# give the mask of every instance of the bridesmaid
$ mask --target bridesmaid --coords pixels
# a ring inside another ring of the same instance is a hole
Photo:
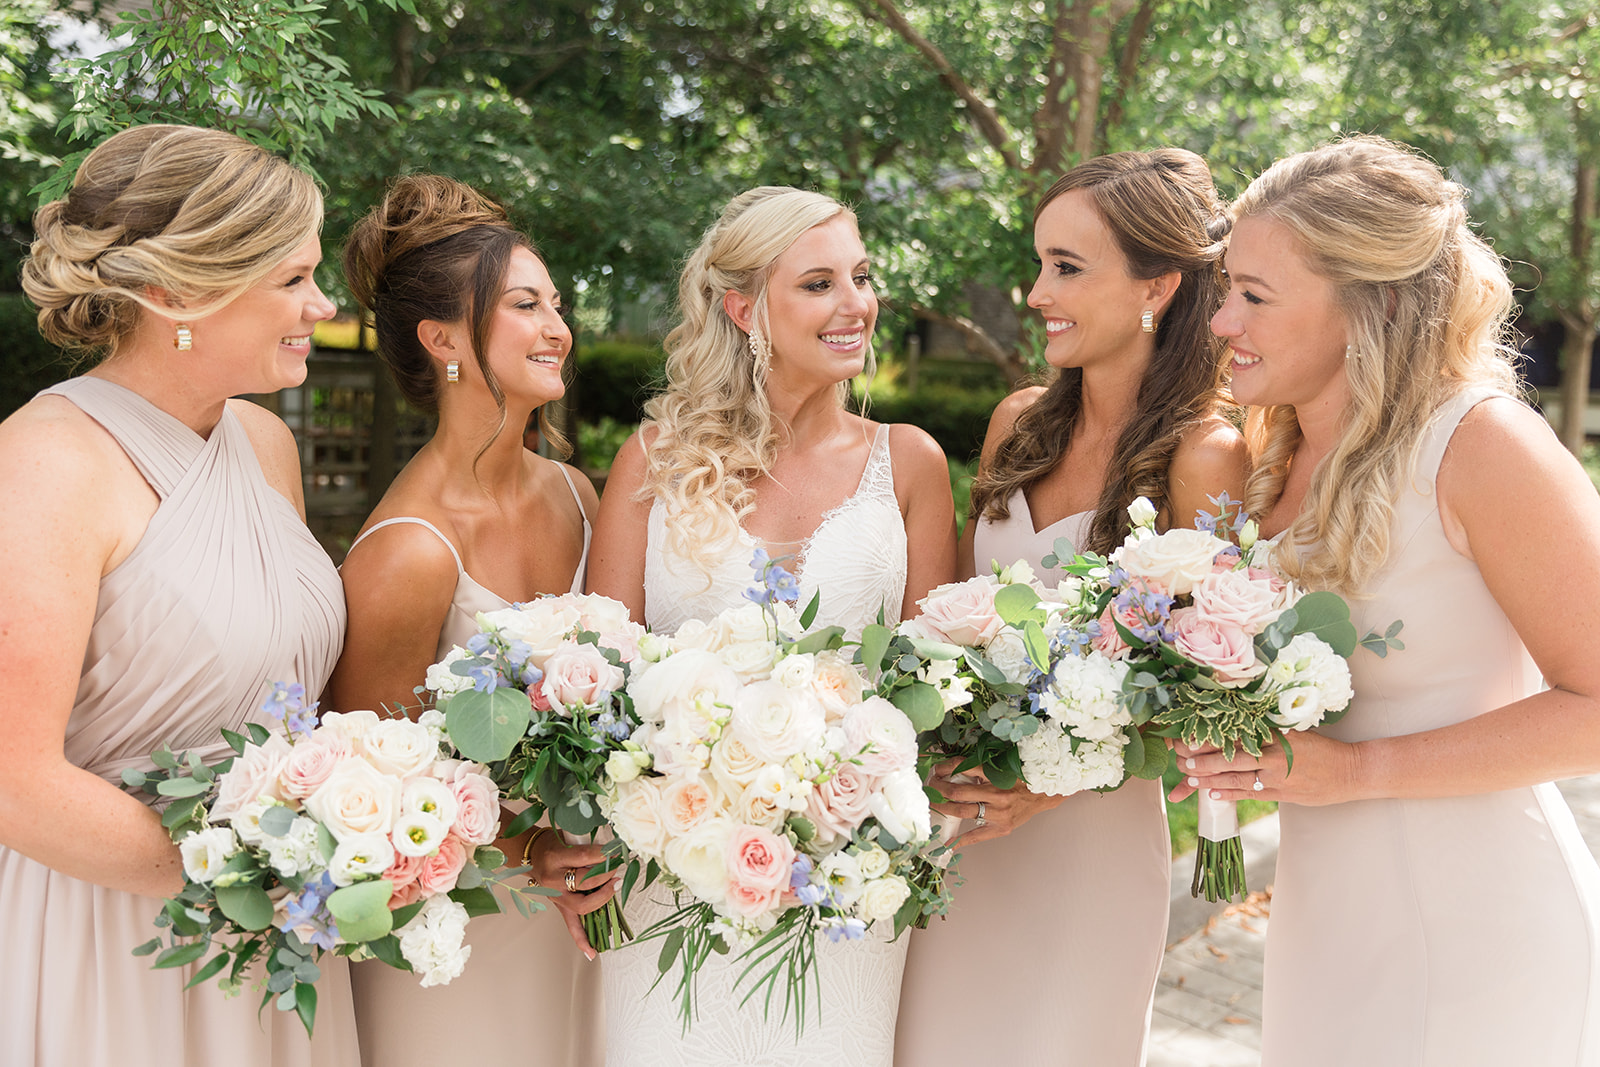
[[[105,354],[87,373],[46,390],[0,425],[0,655],[9,694],[0,711],[0,1063],[46,1067],[203,1064],[343,1066],[358,1056],[346,961],[323,956],[315,1038],[309,1041],[297,1016],[258,1008],[254,991],[226,999],[210,980],[185,990],[196,969],[154,970],[130,949],[154,936],[162,900],[184,885],[181,859],[153,809],[117,787],[124,768],[153,769],[148,754],[165,742],[214,762],[229,754],[219,729],[272,723],[259,709],[273,681],[301,681],[312,694],[321,691],[338,655],[345,615],[336,572],[305,526],[297,445],[284,424],[260,407],[230,397],[271,392],[303,382],[313,326],[335,312],[315,283],[322,203],[311,177],[232,134],[152,124],[115,134],[86,156],[66,197],[41,207],[22,281],[48,340]]]
[[[1346,593],[1361,634],[1403,619],[1405,651],[1351,659],[1356,698],[1348,715],[1331,728],[1295,735],[1291,775],[1280,747],[1230,765],[1218,753],[1192,755],[1191,781],[1221,797],[1281,800],[1281,846],[1265,962],[1264,1065],[1570,1065],[1600,1063],[1600,872],[1552,780],[1600,771],[1600,503],[1588,478],[1538,415],[1515,398],[1514,354],[1502,345],[1513,293],[1500,261],[1467,224],[1463,189],[1414,152],[1375,138],[1353,138],[1279,161],[1253,183],[1232,209],[1236,222],[1226,257],[1233,288],[1212,326],[1231,346],[1235,395],[1250,406],[1258,464],[1245,498],[1267,534],[1280,536],[1275,558],[1302,586]]]
[[[1244,440],[1227,418],[1220,350],[1205,325],[1222,300],[1221,237],[1228,227],[1204,161],[1191,152],[1168,148],[1093,158],[1068,172],[1048,190],[1035,211],[1034,244],[1042,269],[1027,301],[1044,316],[1052,383],[1015,392],[996,409],[987,434],[960,555],[964,576],[990,573],[991,562],[1026,561],[1048,580],[1040,561],[1063,536],[1079,551],[1108,552],[1123,541],[1129,503],[1142,494],[1157,506],[1161,528],[1190,524],[1220,491],[1240,498],[1247,464]],[[1134,779],[1111,793],[1086,792],[1064,798],[940,779],[933,784],[952,801],[939,809],[977,824],[959,839],[961,885],[948,918],[913,936],[902,999],[896,1062],[907,1067],[970,1062],[978,1058],[1030,1065],[1070,1062],[1105,1067],[1142,1064],[1169,909],[1170,847],[1159,783]],[[986,1014],[952,1010],[952,976],[981,973],[985,999],[997,1005],[1049,1004],[1049,1012],[1020,1012],[998,1027]]]
[[[398,475],[356,539],[341,570],[350,612],[345,651],[332,680],[331,701],[338,709],[414,706],[428,666],[476,632],[475,615],[547,594],[581,591],[596,495],[583,474],[524,449],[523,432],[535,410],[564,394],[562,372],[572,339],[545,265],[527,237],[511,227],[503,208],[448,177],[417,175],[396,180],[381,205],[356,224],[343,258],[350,291],[375,320],[380,355],[411,405],[438,416],[437,432]],[[598,973],[581,961],[568,936],[592,959],[578,917],[610,899],[611,883],[603,874],[552,900],[555,908],[526,920],[508,904],[505,914],[475,919],[467,934],[473,957],[461,978],[425,992],[413,976],[372,962],[355,967],[353,974],[364,1064],[435,1064],[460,1053],[463,1035],[472,1035],[475,1053],[506,1059],[527,1055],[529,1033],[537,1034],[542,1054],[563,1066],[601,1062]],[[519,856],[541,884],[559,888],[568,869],[585,870],[602,859],[598,846],[565,847],[556,834],[534,832],[499,844],[514,864]]]

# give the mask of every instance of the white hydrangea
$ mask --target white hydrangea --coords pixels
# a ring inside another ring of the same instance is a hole
[[[1082,741],[1076,754],[1072,752],[1070,739],[1064,732],[1048,725],[1018,742],[1024,777],[1031,791],[1051,795],[1067,795],[1084,790],[1113,786],[1121,782],[1123,771],[1121,735],[1098,742]]]
[[[277,874],[285,878],[303,876],[321,864],[322,858],[318,841],[318,827],[315,821],[304,816],[296,816],[287,833],[280,837],[264,839],[268,863]]]
[[[1278,724],[1287,729],[1303,730],[1314,727],[1326,714],[1344,709],[1354,696],[1347,662],[1315,634],[1296,634],[1280,652],[1267,672],[1267,690],[1279,693],[1279,710],[1269,716]]]
[[[443,660],[428,667],[425,677],[425,687],[441,699],[473,687],[473,682],[465,676],[453,673],[451,667],[454,663],[470,657],[471,653],[459,646],[455,646],[448,652]]]
[[[1123,682],[1129,669],[1125,662],[1113,660],[1095,650],[1084,655],[1060,657],[1054,668],[1050,684],[1041,696],[1041,705],[1051,719],[1071,729],[1080,739],[1092,741],[1106,740],[1133,720],[1120,699]]]
[[[401,953],[421,977],[421,984],[424,988],[448,983],[462,972],[473,948],[463,944],[468,915],[464,906],[441,894],[428,899],[421,910],[399,932]]]

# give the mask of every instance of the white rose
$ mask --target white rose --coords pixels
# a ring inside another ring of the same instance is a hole
[[[264,745],[246,744],[243,753],[235,758],[229,770],[219,777],[218,795],[210,810],[211,817],[216,820],[230,820],[247,803],[266,796],[280,801],[288,799],[281,786],[280,778],[291,754],[291,747],[281,734],[272,734]]]
[[[590,644],[568,642],[561,645],[547,657],[544,665],[545,675],[539,686],[545,704],[563,714],[571,706],[598,706],[623,685],[625,678],[623,670],[606,659],[600,649]]]
[[[361,758],[352,758],[340,764],[320,789],[305,801],[306,809],[339,840],[362,834],[379,834],[387,837],[400,808],[401,783],[394,778],[382,774]]]
[[[910,895],[910,886],[899,876],[889,876],[868,881],[859,896],[857,911],[861,918],[871,922],[892,920]]]
[[[421,976],[421,984],[424,988],[448,983],[461,973],[473,949],[463,944],[468,915],[464,906],[441,894],[429,899],[418,913],[398,932],[402,955]]]
[[[869,802],[870,809],[885,831],[902,844],[925,841],[930,835],[929,803],[921,779],[914,770],[902,770],[887,775],[880,781],[878,791]]]
[[[917,754],[916,730],[904,713],[883,698],[874,696],[853,707],[845,716],[843,727],[847,741],[845,755],[856,760],[864,773],[871,775],[881,775],[911,768],[915,765]]]
[[[726,898],[729,878],[726,862],[726,850],[736,824],[724,817],[716,816],[705,821],[683,836],[675,838],[666,845],[664,856],[666,865],[696,898],[714,905],[722,903]]]
[[[616,787],[609,819],[615,832],[632,850],[650,858],[659,858],[666,844],[667,836],[657,778],[637,777]]]
[[[759,640],[724,644],[718,651],[719,658],[745,682],[754,682],[769,678],[778,654],[778,647],[769,639],[763,638]]]
[[[618,633],[623,632],[636,625],[631,619],[627,607],[617,600],[597,594],[569,595],[569,599],[579,612],[579,623],[583,629],[597,634]]]
[[[352,752],[358,755],[362,753],[361,743],[366,732],[381,720],[376,712],[369,710],[358,710],[349,712],[329,712],[321,716],[318,729],[313,735],[312,740],[317,741],[325,731],[345,741],[350,747]]]
[[[239,844],[232,829],[226,826],[214,826],[190,834],[178,842],[185,875],[195,883],[208,884],[215,878],[225,865],[229,857],[239,851]]]
[[[647,753],[637,750],[616,750],[607,757],[606,772],[612,783],[617,785],[634,780],[652,761]]]
[[[882,877],[888,872],[891,862],[891,858],[887,852],[877,847],[871,847],[856,853],[856,860],[863,876],[868,879],[877,879]]]
[[[471,653],[459,646],[455,646],[448,652],[443,660],[428,667],[425,677],[425,687],[439,698],[446,698],[464,690],[472,688],[473,682],[467,677],[453,672],[450,667],[458,661],[471,657]]]
[[[1214,557],[1226,544],[1211,534],[1199,530],[1179,528],[1132,543],[1126,543],[1113,552],[1111,560],[1133,576],[1144,579],[1172,596],[1187,596],[1200,581],[1212,573]]]
[[[738,796],[766,765],[763,760],[750,752],[736,734],[730,734],[723,737],[711,751],[710,760],[710,771],[724,793],[730,796]]]
[[[1018,684],[1026,684],[1036,673],[1035,667],[1028,655],[1027,648],[1021,633],[1008,627],[999,631],[986,647],[983,654],[1005,675],[1006,681]]]
[[[268,837],[262,843],[266,851],[269,866],[282,877],[300,877],[308,874],[322,863],[317,824],[314,820],[303,816],[297,816],[286,834],[280,837]]]
[[[579,609],[562,597],[543,597],[520,606],[479,613],[476,621],[484,632],[497,631],[503,640],[523,642],[530,650],[529,663],[542,670],[545,660],[581,622]]]
[[[403,779],[416,775],[430,767],[439,755],[439,745],[428,729],[404,718],[382,720],[370,727],[362,737],[361,746],[369,763],[379,772]]]
[[[689,619],[669,638],[665,639],[671,650],[678,652],[692,650],[713,651],[720,647],[723,639],[717,628],[711,623],[697,619]],[[662,635],[655,635],[658,639]]]
[[[810,750],[821,742],[826,726],[825,711],[809,690],[789,689],[775,680],[754,682],[744,687],[735,698],[729,725],[731,735],[739,739],[750,754],[771,763],[777,763]]]
[[[377,877],[395,863],[395,848],[387,836],[373,833],[351,835],[341,840],[328,864],[329,875],[336,885],[347,886],[368,876]]]
[[[1127,510],[1133,525],[1138,526],[1150,526],[1156,521],[1157,512],[1153,504],[1147,497],[1139,496],[1129,505]]]
[[[790,814],[790,809],[774,795],[755,781],[730,798],[732,802],[728,814],[736,822],[777,832]]]
[[[813,663],[812,691],[822,705],[829,725],[840,722],[848,709],[861,701],[864,691],[868,688],[865,679],[855,665],[838,650],[830,650],[815,654]]]
[[[630,680],[628,689],[641,720],[663,724],[670,716],[696,724],[706,725],[727,715],[740,686],[739,678],[712,653],[702,650],[691,649],[678,652],[660,662],[640,678]],[[698,729],[698,736],[706,737],[706,730]]]
[[[816,658],[814,654],[806,653],[786,655],[773,669],[772,680],[790,689],[809,687],[816,673]]]

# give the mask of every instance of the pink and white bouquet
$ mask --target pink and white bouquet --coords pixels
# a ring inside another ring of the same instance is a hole
[[[507,838],[523,833],[548,811],[551,824],[574,840],[602,831],[605,821],[596,797],[604,788],[604,774],[609,756],[621,750],[638,723],[625,687],[646,635],[620,602],[596,595],[567,594],[547,597],[478,615],[479,632],[428,670],[425,687],[444,716],[451,741],[461,755],[487,764],[506,798],[529,803],[505,830]],[[614,947],[631,936],[616,902],[583,917],[590,944],[599,951]]]
[[[1125,666],[1124,704],[1148,737],[1180,738],[1190,745],[1212,745],[1231,756],[1240,749],[1259,758],[1264,745],[1281,743],[1292,771],[1292,750],[1285,734],[1313,728],[1341,717],[1353,696],[1347,659],[1360,644],[1383,656],[1390,647],[1401,648],[1398,623],[1358,640],[1346,601],[1331,592],[1302,593],[1271,570],[1265,545],[1257,546],[1255,528],[1225,495],[1216,499],[1218,516],[1201,516],[1195,528],[1155,533],[1155,510],[1141,497],[1130,509],[1134,528],[1105,563],[1109,568],[1095,604],[1101,609],[1089,639],[1092,647]],[[1200,835],[1192,892],[1214,902],[1247,892],[1235,804],[1213,801],[1203,792],[1199,795]],[[1239,545],[1216,532],[1219,527],[1239,535]],[[1086,561],[1079,556],[1067,570],[1082,569]]]
[[[835,626],[799,637],[808,621],[780,598],[795,595],[786,574],[759,551],[754,565],[764,586],[751,592],[752,602],[704,622],[691,620],[670,636],[653,635],[627,687],[640,723],[622,751],[611,755],[605,805],[612,828],[632,854],[624,891],[642,874],[646,885],[657,879],[677,894],[679,910],[640,936],[665,938],[660,969],[681,964],[679,990],[686,1021],[692,1016],[693,975],[712,951],[740,950],[756,978],[750,994],[784,980],[784,1012],[793,1004],[803,1025],[808,977],[814,985],[815,936],[858,941],[874,923],[894,923],[896,935],[927,906],[943,909],[943,878],[920,854],[929,836],[929,805],[917,768],[916,731],[905,715],[887,700],[871,695],[865,679],[841,649],[843,632]]]
[[[262,1005],[275,997],[278,1010],[295,1010],[310,1033],[316,1014],[317,959],[325,952],[381,961],[419,974],[423,987],[447,983],[460,973],[472,950],[462,942],[469,917],[500,910],[489,885],[506,858],[491,845],[499,835],[499,792],[482,765],[449,757],[441,714],[425,712],[421,720],[385,719],[370,711],[326,714],[319,723],[299,684],[276,683],[262,710],[282,724],[281,731],[251,722],[245,734],[222,731],[235,754],[215,765],[164,748],[152,755],[156,771],[124,770],[124,783],[169,800],[162,819],[181,852],[186,884],[156,918],[156,926],[170,931],[167,949],[159,936],[134,951],[140,955],[156,953],[157,968],[185,966],[215,953],[190,984],[218,976],[224,992],[238,992],[255,960],[266,970]]]

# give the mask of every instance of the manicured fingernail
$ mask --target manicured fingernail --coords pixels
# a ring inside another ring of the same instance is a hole
[[[1198,785],[1198,781],[1196,777],[1186,777],[1186,784],[1192,787]]]
[[[1192,758],[1187,758],[1186,761],[1186,769],[1195,769],[1195,760]]]
[[[1216,790],[1210,790],[1209,793],[1211,799],[1220,799],[1220,791]]]

